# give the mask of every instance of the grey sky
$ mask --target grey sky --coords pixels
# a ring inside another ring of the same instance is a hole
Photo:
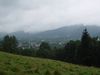
[[[57,28],[63,26],[71,25],[76,24],[83,24],[96,25],[100,25],[100,0],[0,0],[0,31],[5,32],[23,31],[28,32],[36,32],[51,29]]]

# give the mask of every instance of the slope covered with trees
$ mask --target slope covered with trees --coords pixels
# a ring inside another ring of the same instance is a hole
[[[92,36],[88,33],[87,29],[84,29],[81,37],[81,40],[71,40],[65,44],[64,43],[63,47],[54,47],[52,48],[49,43],[44,41],[42,42],[41,43],[38,48],[39,49],[32,48],[28,48],[24,49],[20,47],[20,48],[16,45],[18,45],[18,42],[15,36],[8,36],[8,35],[4,37],[3,42],[2,40],[1,50],[7,52],[14,53],[27,56],[46,58],[52,59],[59,60],[72,63],[77,64],[85,65],[90,66],[96,66],[100,67],[100,41],[98,37],[90,37]]]

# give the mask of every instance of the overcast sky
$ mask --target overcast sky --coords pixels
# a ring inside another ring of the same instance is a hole
[[[64,26],[76,24],[83,24],[96,25],[100,25],[100,0],[0,0],[0,31],[5,32],[13,32],[17,31],[34,32],[43,31],[45,30],[58,28]]]

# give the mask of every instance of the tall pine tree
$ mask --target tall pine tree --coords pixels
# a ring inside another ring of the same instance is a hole
[[[82,63],[86,65],[92,65],[90,64],[91,62],[91,51],[92,53],[91,49],[92,43],[92,39],[87,30],[88,29],[84,29],[81,39],[81,44],[79,53],[79,57],[81,62]]]
[[[14,52],[14,50],[16,50],[18,44],[17,40],[15,36],[11,36],[7,35],[3,38],[3,43],[2,44],[4,51],[10,52]]]

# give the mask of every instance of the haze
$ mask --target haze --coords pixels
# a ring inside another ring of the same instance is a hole
[[[18,31],[31,32],[38,32],[53,29],[58,28],[64,26],[80,24],[91,25],[100,25],[100,0],[0,0],[0,32],[14,32]]]

